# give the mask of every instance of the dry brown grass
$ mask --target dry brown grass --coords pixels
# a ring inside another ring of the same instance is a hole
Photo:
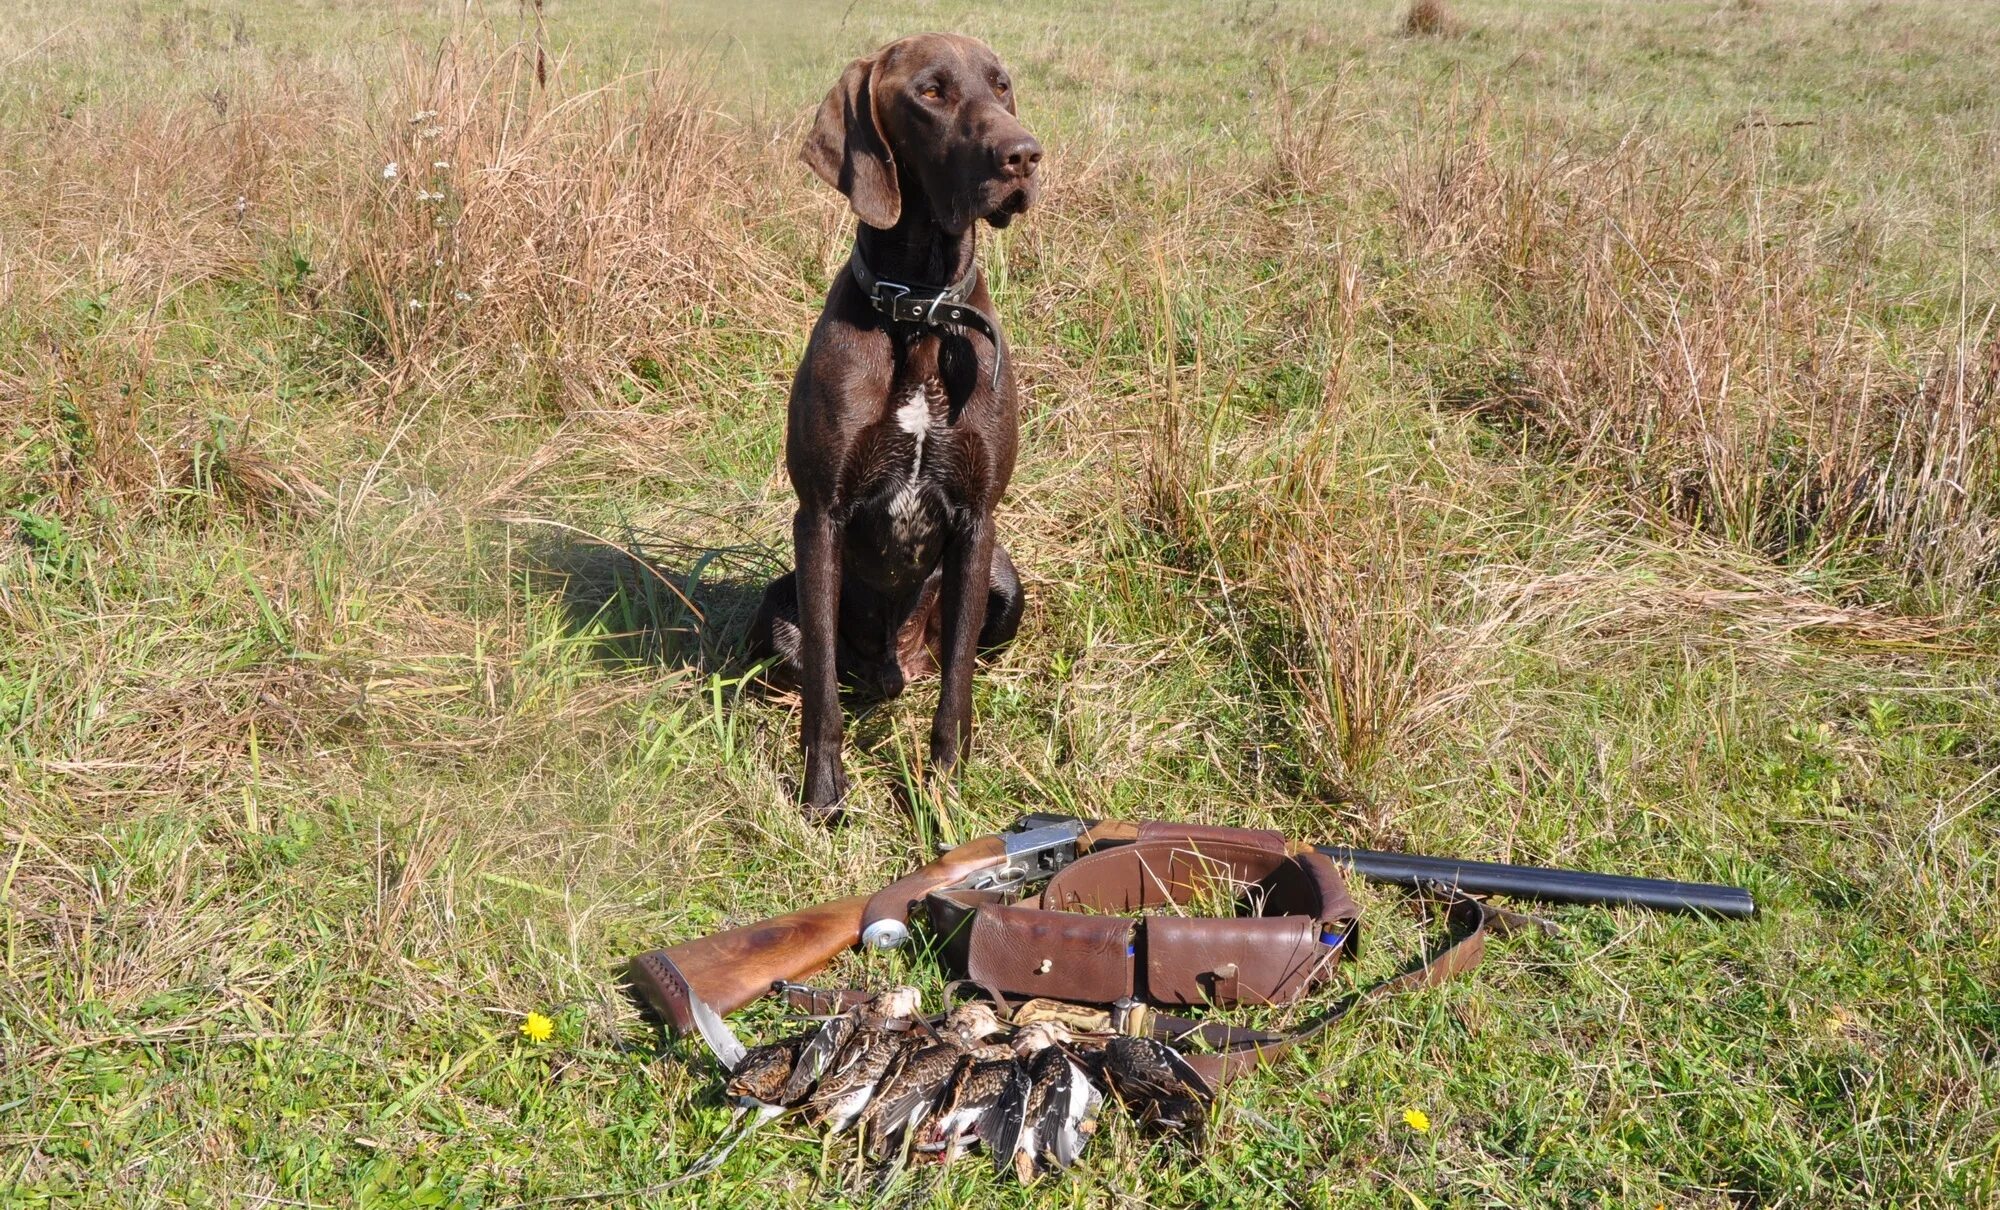
[[[677,413],[744,391],[739,377],[717,371],[748,338],[802,328],[811,309],[797,281],[796,249],[755,238],[750,198],[770,193],[791,168],[782,143],[748,141],[719,116],[690,72],[672,64],[583,90],[568,87],[563,63],[550,63],[547,87],[535,83],[536,50],[477,37],[421,52],[410,47],[376,102],[297,74],[243,79],[232,90],[139,107],[101,106],[15,134],[9,145],[8,240],[0,249],[0,306],[26,327],[0,351],[0,404],[39,434],[0,453],[46,503],[75,518],[92,495],[146,509],[166,495],[227,490],[256,508],[316,506],[327,466],[282,467],[271,450],[212,442],[215,425],[269,429],[269,404],[244,400],[261,368],[202,360],[203,311],[221,294],[279,304],[300,326],[274,333],[330,387],[349,390],[379,411],[402,401],[446,400],[455,411],[501,397],[602,416],[620,384],[646,392],[655,430]],[[807,194],[809,221],[836,242],[837,208]],[[637,416],[607,425],[631,431]]]
[[[430,390],[458,385],[449,375],[504,373],[535,396],[572,409],[594,406],[609,386],[628,375],[644,375],[678,402],[699,401],[713,385],[688,353],[716,342],[719,328],[745,314],[796,327],[808,314],[791,265],[745,231],[754,196],[783,172],[784,157],[728,128],[688,72],[668,66],[587,90],[568,89],[562,64],[553,64],[547,88],[536,83],[534,48],[452,45],[435,54],[408,53],[390,99],[370,121],[363,160],[369,167],[345,237],[355,256],[359,308],[380,339],[391,375],[428,374]]]
[[[1338,797],[1399,776],[1372,770],[1384,758],[1403,769],[1491,685],[1490,670],[1508,649],[1569,650],[1583,664],[1621,651],[1727,646],[1749,659],[1782,659],[1797,639],[1920,653],[1953,650],[1951,617],[1976,616],[2000,566],[2000,422],[1990,317],[1971,314],[1916,334],[1870,321],[1859,268],[1871,254],[1831,240],[1817,199],[1762,187],[1758,153],[1692,166],[1641,138],[1593,152],[1572,131],[1537,131],[1524,149],[1499,144],[1490,103],[1448,98],[1378,182],[1394,200],[1406,276],[1374,281],[1309,216],[1358,203],[1375,183],[1355,173],[1354,129],[1367,126],[1330,88],[1274,100],[1269,165],[1253,178],[1314,201],[1285,225],[1249,227],[1251,244],[1279,265],[1269,323],[1298,334],[1291,350],[1326,368],[1315,396],[1291,425],[1232,424],[1228,398],[1241,367],[1203,361],[1204,337],[1186,326],[1235,304],[1175,273],[1185,254],[1169,236],[1155,239],[1145,309],[1148,371],[1160,409],[1146,449],[1145,504],[1184,568],[1209,578],[1261,622],[1231,619],[1240,651],[1268,648],[1268,666],[1290,689],[1286,728],[1310,781]],[[1485,344],[1430,371],[1446,402],[1527,443],[1533,463],[1583,480],[1585,505],[1562,521],[1556,549],[1516,550],[1478,519],[1505,507],[1506,472],[1449,439],[1428,443],[1421,483],[1375,481],[1400,439],[1345,402],[1369,332],[1474,298],[1491,304],[1497,324]],[[1831,599],[1801,585],[1826,567],[1876,580],[1871,604]],[[1188,238],[1207,240],[1202,205],[1238,214],[1220,182],[1180,215]],[[1626,520],[1606,529],[1591,512]],[[1674,546],[1645,536],[1663,526]]]
[[[1444,0],[1413,0],[1405,11],[1401,24],[1401,30],[1406,37],[1435,37],[1456,34],[1460,28],[1459,22]]]
[[[1525,157],[1499,156],[1481,128],[1469,138],[1445,140],[1417,153],[1398,191],[1408,253],[1458,291],[1470,288],[1493,299],[1510,339],[1478,359],[1443,369],[1454,402],[1539,438],[1549,457],[1604,473],[1644,507],[1783,559],[1875,556],[1939,600],[1969,600],[2000,571],[2000,351],[1991,310],[1965,299],[1949,321],[1921,333],[1884,328],[1866,309],[1872,251],[1852,229],[1829,231],[1815,198],[1768,189],[1760,179],[1760,154],[1747,148],[1691,164],[1636,137],[1605,153],[1588,153],[1559,134],[1538,139]]]

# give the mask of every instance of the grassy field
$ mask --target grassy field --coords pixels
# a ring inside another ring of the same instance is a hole
[[[850,1151],[780,1122],[698,1184],[671,1185],[727,1120],[711,1063],[649,1032],[615,988],[616,965],[638,950],[881,883],[934,850],[1034,809],[1268,825],[1319,840],[1748,885],[1765,909],[1747,924],[1560,909],[1558,936],[1503,941],[1475,977],[1395,1002],[1225,1094],[1205,1156],[1159,1151],[1114,1121],[1071,1176],[1020,1189],[974,1161],[899,1182],[890,1205],[2000,1206],[2000,160],[2000,7],[1929,0],[1452,0],[1442,30],[1406,33],[1401,0],[672,2],[441,0],[0,1],[0,1205],[381,1206],[867,1203]],[[1022,639],[977,682],[977,739],[955,803],[913,816],[900,804],[935,702],[930,687],[852,720],[853,825],[830,834],[797,815],[796,703],[746,692],[736,640],[762,582],[786,563],[790,495],[779,462],[785,386],[851,225],[794,157],[804,120],[849,56],[923,27],[984,36],[1010,64],[1051,175],[1041,209],[983,248],[1024,381],[1023,463],[1000,523],[1031,594]],[[1391,971],[1425,933],[1396,894],[1365,890],[1373,940],[1357,979]],[[830,980],[940,980],[914,953],[848,962]],[[544,1044],[519,1033],[531,1010],[556,1021]]]

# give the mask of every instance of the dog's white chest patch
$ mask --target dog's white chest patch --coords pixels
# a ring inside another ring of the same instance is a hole
[[[925,439],[932,425],[929,392],[920,384],[897,411],[896,418],[900,427],[916,439],[916,467],[920,468]]]
[[[905,545],[919,543],[929,536],[934,524],[922,494],[926,491],[922,473],[927,442],[935,422],[932,412],[932,395],[925,385],[918,384],[894,414],[898,426],[913,438],[914,448],[909,473],[890,501],[889,510],[894,537]]]

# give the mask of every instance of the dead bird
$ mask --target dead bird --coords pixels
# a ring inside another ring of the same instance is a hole
[[[905,1049],[921,1044],[923,1036],[916,1019],[921,1007],[921,993],[913,987],[899,987],[878,996],[831,1062],[808,1103],[809,1111],[836,1135],[852,1127],[871,1101],[882,1079]]]
[[[773,1116],[797,1103],[800,1097],[788,1097],[788,1087],[799,1060],[814,1034],[809,1031],[779,1041],[751,1049],[730,1073],[723,1087],[724,1098],[741,1112],[754,1109],[763,1117]]]
[[[801,1033],[749,1050],[727,1076],[723,1090],[724,1099],[735,1107],[730,1122],[719,1140],[677,1180],[693,1179],[717,1168],[743,1139],[774,1117],[803,1103],[829,1062],[869,1020],[887,1020],[881,1017],[870,1018],[869,1010],[906,1017],[921,1009],[921,993],[913,987],[896,987],[868,1003]],[[744,1115],[753,1111],[755,1116],[743,1124]]]
[[[1073,1040],[1069,1030],[1058,1022],[1045,1022],[1029,1026],[1015,1040],[1016,1055],[1025,1065],[1025,1080],[1014,1080],[989,1112],[981,1132],[992,1151],[996,1168],[1011,1168],[1025,1184],[1046,1168],[1065,1169],[1077,1159],[1095,1128],[1095,1115],[1103,1096],[1065,1045]]]
[[[955,1069],[937,1107],[919,1135],[917,1150],[942,1153],[942,1162],[948,1164],[977,1142],[984,1141],[983,1128],[996,1106],[1009,1096],[1017,1083],[1025,1085],[1027,1072],[1010,1047],[990,1045],[973,1048]]]
[[[999,1017],[991,1005],[981,1001],[970,1001],[956,1007],[946,1014],[938,1029],[941,1039],[964,1051],[969,1051],[985,1040],[1010,1028]]]
[[[971,1061],[970,1052],[979,1042],[1007,1029],[989,1005],[975,1000],[952,1009],[937,1029],[938,1041],[903,1049],[885,1073],[860,1119],[868,1145],[870,1158],[879,1162],[889,1159],[905,1139],[934,1112],[961,1064]]]
[[[1202,1146],[1214,1092],[1208,1083],[1176,1049],[1154,1038],[1120,1036],[1110,1039],[1103,1052],[1103,1078],[1146,1133],[1176,1138],[1197,1149]]]
[[[790,1095],[788,1087],[802,1054],[806,1051],[817,1031],[808,1031],[749,1050],[729,1074],[723,1086],[724,1099],[735,1107],[730,1121],[716,1143],[677,1180],[691,1179],[716,1169],[743,1139],[774,1117],[797,1105],[804,1094]],[[738,1129],[746,1113],[756,1114]]]
[[[921,992],[915,987],[901,985],[890,989],[847,1011],[828,1018],[810,1037],[794,1065],[783,1089],[786,1104],[797,1104],[805,1098],[865,1027],[903,1021],[913,1018],[921,1009]]]

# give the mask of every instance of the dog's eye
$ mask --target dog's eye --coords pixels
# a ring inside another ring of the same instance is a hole
[[[932,83],[922,87],[919,95],[928,100],[939,100],[942,95],[942,89],[938,84]]]
[[[1000,79],[995,81],[993,85],[996,94],[1003,96],[1009,92],[1010,88],[1010,82],[1004,79]]]

